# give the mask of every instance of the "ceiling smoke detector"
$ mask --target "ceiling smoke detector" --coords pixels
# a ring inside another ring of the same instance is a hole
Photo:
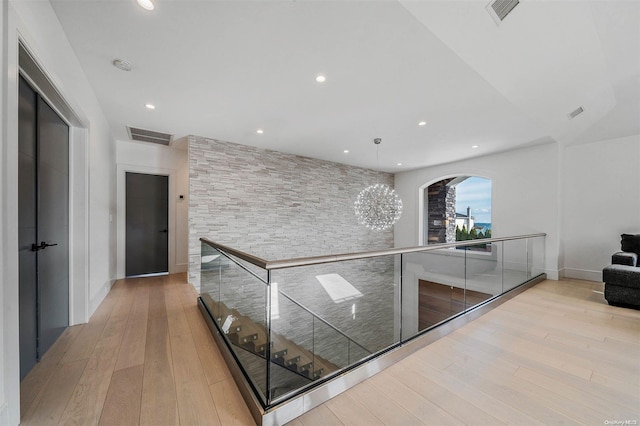
[[[121,59],[116,59],[113,61],[113,65],[117,68],[124,71],[131,71],[132,69],[132,65],[129,61]]]
[[[488,4],[486,8],[489,13],[497,24],[499,25],[514,8],[519,4],[519,0],[496,0]]]
[[[174,136],[166,133],[164,133],[141,129],[127,126],[128,133],[131,140],[152,143],[168,146],[171,142]]]

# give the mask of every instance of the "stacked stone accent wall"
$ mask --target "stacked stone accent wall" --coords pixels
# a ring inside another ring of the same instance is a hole
[[[205,138],[190,136],[189,141],[189,281],[203,292],[221,293],[243,313],[264,321],[262,307],[264,302],[263,287],[247,272],[237,271],[235,278],[223,271],[227,278],[227,287],[221,292],[215,280],[200,283],[201,244],[199,238],[204,237],[269,260],[393,248],[393,230],[378,232],[372,231],[357,223],[352,205],[362,189],[378,181],[393,187],[393,175],[355,167]],[[290,269],[273,273],[282,290],[333,325],[358,339],[360,343],[374,350],[380,349],[383,343],[390,344],[394,334],[394,288],[397,283],[394,271],[394,257],[386,257],[354,262],[340,262],[302,269]],[[282,298],[280,320],[274,322],[274,329],[305,346],[314,323],[307,312]],[[359,298],[337,303],[325,292],[316,275],[338,273],[363,294]],[[336,358],[348,349],[340,337],[316,321],[316,333],[326,332],[332,337],[325,340],[328,359]]]
[[[445,242],[456,242],[456,221],[455,223],[456,211],[455,209],[456,205],[456,186],[450,186],[446,194],[446,237]]]
[[[428,244],[432,244],[450,242],[455,242],[455,214],[456,192],[455,186],[446,186],[453,178],[437,182],[429,186],[425,191],[425,196],[427,201],[428,215],[428,222],[426,227],[428,231],[427,238]]]

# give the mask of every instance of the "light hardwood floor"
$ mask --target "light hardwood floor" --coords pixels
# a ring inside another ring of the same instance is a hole
[[[515,425],[568,424],[603,425],[628,420],[640,425],[640,311],[607,306],[602,295],[603,284],[567,280],[545,281],[368,380],[298,418],[290,425],[402,425],[425,424]],[[21,385],[23,424],[48,425],[52,424],[111,425],[143,424],[158,425],[217,425],[254,424],[196,306],[194,293],[181,275],[171,276],[118,281],[88,324],[69,328]]]

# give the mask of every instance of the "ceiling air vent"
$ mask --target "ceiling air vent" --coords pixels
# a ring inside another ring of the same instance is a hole
[[[576,109],[575,110],[568,114],[569,119],[573,119],[574,118],[580,114],[584,111],[583,107],[580,107]]]
[[[519,0],[495,0],[488,5],[487,9],[493,18],[498,24],[503,21],[508,14],[519,4]]]
[[[147,130],[131,127],[127,127],[128,132],[131,140],[145,142],[154,143],[163,145],[168,146],[172,140],[173,136],[169,134]]]

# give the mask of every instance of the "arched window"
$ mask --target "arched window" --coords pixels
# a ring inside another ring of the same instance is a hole
[[[433,244],[487,238],[491,237],[492,224],[491,215],[491,179],[473,176],[457,176],[435,182],[424,189],[423,236],[424,244]]]

